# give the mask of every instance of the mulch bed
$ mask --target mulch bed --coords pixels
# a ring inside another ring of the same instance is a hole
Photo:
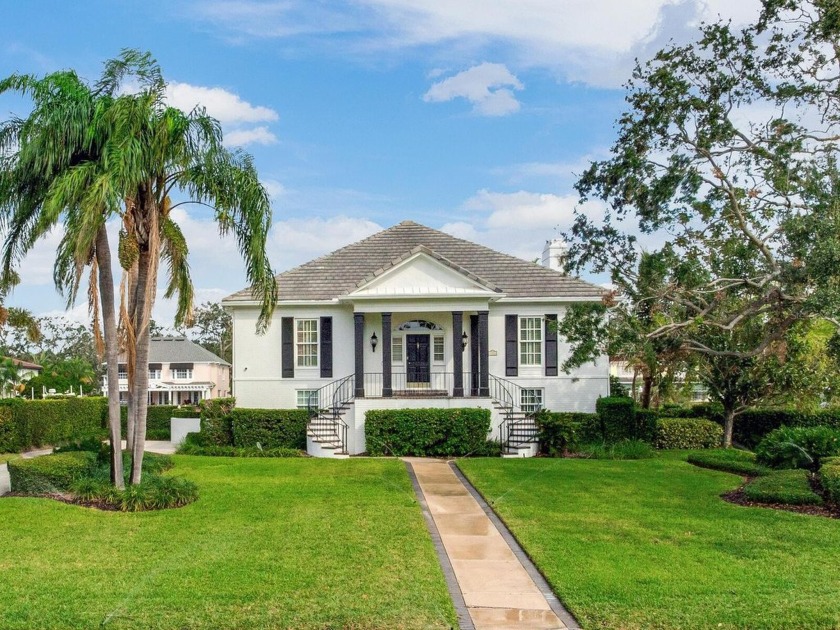
[[[795,505],[771,503],[754,502],[747,499],[744,495],[743,488],[753,478],[745,478],[745,483],[737,489],[720,495],[722,499],[730,503],[746,507],[758,507],[799,513],[814,516],[819,516],[829,518],[840,519],[840,506]]]

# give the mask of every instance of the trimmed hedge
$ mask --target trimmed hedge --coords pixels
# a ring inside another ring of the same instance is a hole
[[[827,499],[836,504],[840,505],[840,457],[833,457],[825,460],[820,470],[820,481]]]
[[[169,440],[171,436],[171,427],[170,420],[173,414],[179,407],[171,405],[149,405],[147,409],[147,419],[146,423],[147,433],[147,439],[162,439]],[[121,406],[121,425],[122,435],[125,436],[127,432],[127,406]],[[102,426],[107,426],[107,407],[106,410],[106,423]],[[153,435],[157,437],[150,437]]]
[[[280,448],[262,449],[254,447],[245,448],[230,446],[203,446],[191,443],[184,443],[178,450],[178,454],[187,455],[229,457],[260,458],[290,458],[305,457],[306,455],[303,451],[295,449],[285,448]]]
[[[368,410],[365,416],[365,428],[368,454],[375,456],[387,455],[402,456],[463,456],[486,451],[491,421],[490,410],[478,408],[458,408],[454,409],[426,408],[413,409]]]
[[[840,430],[823,426],[813,427],[782,427],[771,432],[761,441],[756,450],[757,459],[761,463],[777,468],[798,468],[809,469],[816,473],[820,468],[822,459],[840,455]]]
[[[107,415],[107,399],[100,397],[69,398],[32,400],[20,399],[0,399],[0,452],[19,452],[46,445],[58,444],[102,432],[103,417]]]
[[[803,470],[784,470],[772,472],[768,475],[754,479],[743,488],[744,495],[748,500],[757,502],[794,505],[820,505],[824,502],[821,497],[812,490],[809,474]]]
[[[200,410],[196,408],[176,408],[171,411],[170,418],[200,418]]]
[[[688,454],[687,461],[692,464],[701,467],[746,476],[762,476],[770,473],[771,469],[756,462],[756,457],[754,453],[732,448],[727,449],[713,449],[706,451]]]
[[[695,418],[660,418],[657,422],[654,444],[657,449],[701,449],[719,447],[722,441],[723,430],[720,425],[707,419]]]
[[[212,399],[201,401],[200,408],[201,427],[200,432],[202,443],[206,445],[229,446],[233,445],[233,433],[229,415],[235,405],[235,397]]]
[[[304,409],[231,409],[229,416],[233,438],[233,446],[241,448],[257,447],[257,444],[264,449],[284,448],[293,449],[306,449],[306,428],[309,417],[308,411]]]
[[[97,464],[97,453],[86,451],[74,451],[39,457],[31,459],[21,459],[9,461],[8,466],[12,491],[27,494],[42,494],[68,491],[74,483],[93,474]]]
[[[600,427],[604,441],[612,442],[624,439],[636,438],[637,431],[635,426],[636,408],[635,401],[629,397],[604,397],[596,400],[596,410],[600,423]]]

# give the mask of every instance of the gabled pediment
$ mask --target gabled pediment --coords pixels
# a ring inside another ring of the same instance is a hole
[[[490,297],[500,297],[500,291],[490,283],[480,278],[429,249],[421,246],[413,249],[372,274],[360,282],[356,289],[347,294],[347,298],[418,297],[448,297],[452,296],[471,297],[485,296]]]

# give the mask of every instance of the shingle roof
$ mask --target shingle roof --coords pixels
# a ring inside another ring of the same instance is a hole
[[[405,221],[369,237],[287,271],[276,276],[280,300],[328,300],[338,298],[353,291],[365,280],[420,248],[439,259],[443,259],[462,272],[470,274],[483,284],[493,287],[512,298],[545,297],[599,300],[604,292],[602,288],[547,268],[450,235],[411,221]],[[252,299],[251,289],[245,289],[225,298],[225,302],[248,301]]]
[[[208,350],[184,337],[151,337],[149,352],[149,363],[170,363],[174,362],[211,363],[229,364],[221,358]]]
[[[43,367],[40,365],[35,363],[12,357],[1,357],[4,359],[10,359],[17,367],[30,370],[39,371],[43,370]]]

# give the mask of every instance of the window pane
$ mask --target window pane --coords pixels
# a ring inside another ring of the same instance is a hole
[[[437,362],[442,362],[445,360],[444,347],[444,340],[443,336],[434,336],[434,353],[433,359]]]
[[[318,363],[318,320],[314,319],[296,320],[297,356],[297,365],[300,367],[317,367]]]
[[[317,390],[296,390],[297,398],[297,408],[304,409],[310,407],[310,400],[313,406],[317,406]]]
[[[392,362],[399,363],[403,361],[403,341],[402,337],[392,337]]]
[[[543,389],[521,389],[520,408],[526,412],[535,412],[542,408],[543,404]]]
[[[520,365],[540,365],[542,361],[542,320],[538,317],[521,317],[519,329],[520,337]]]

